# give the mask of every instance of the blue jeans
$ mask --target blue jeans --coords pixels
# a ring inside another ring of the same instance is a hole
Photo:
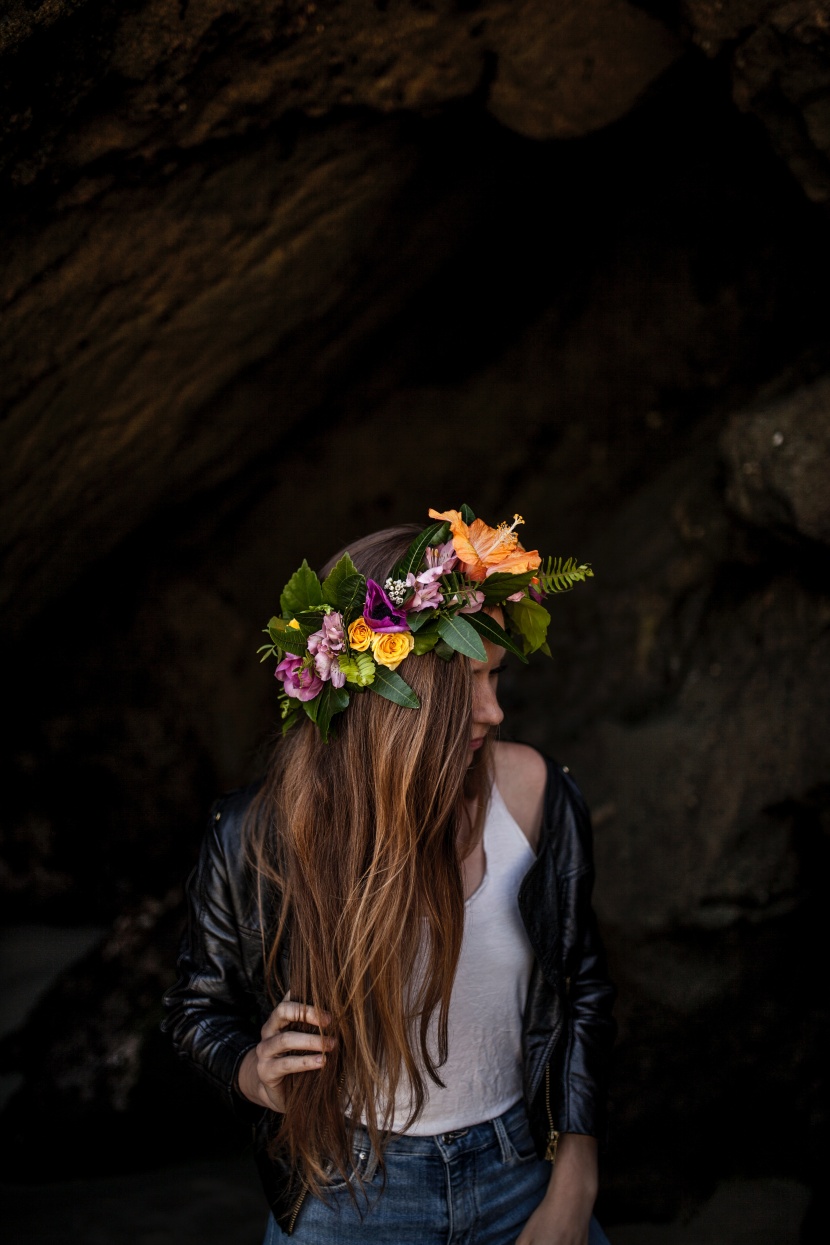
[[[363,1193],[357,1184],[357,1207],[351,1199],[347,1182],[338,1179],[327,1188],[325,1201],[306,1195],[290,1239],[284,1234],[271,1216],[263,1245],[272,1245],[292,1239],[299,1245],[407,1245],[513,1245],[528,1218],[544,1196],[550,1177],[550,1164],[537,1158],[522,1101],[497,1119],[436,1137],[395,1136],[385,1150],[387,1178],[385,1188],[365,1131],[357,1130],[350,1182],[358,1172],[363,1178]],[[607,1239],[596,1221],[592,1218],[588,1245],[608,1245]]]

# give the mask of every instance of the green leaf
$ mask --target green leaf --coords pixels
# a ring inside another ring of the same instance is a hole
[[[432,650],[436,645],[439,639],[437,630],[430,629],[421,632],[414,637],[414,644],[413,651],[414,655],[422,655]]]
[[[525,653],[529,654],[541,648],[546,641],[547,629],[550,622],[550,614],[545,608],[529,598],[523,598],[520,602],[505,602],[505,609],[514,630],[519,633]]]
[[[479,582],[470,580],[464,573],[455,571],[441,576],[439,582],[440,590],[446,602],[451,603],[449,608],[458,608],[476,599],[474,595],[480,588]],[[453,601],[454,596],[457,600]]]
[[[345,627],[348,628],[349,624],[364,613],[366,593],[366,579],[362,574],[356,573],[343,579],[340,584],[339,589],[338,608],[343,617]]]
[[[317,706],[315,721],[320,731],[323,742],[329,742],[330,729],[332,718],[347,707],[350,699],[349,694],[344,688],[336,689],[331,682],[326,682],[322,690],[312,703]]]
[[[449,661],[453,659],[455,655],[455,650],[442,639],[438,639],[434,650],[437,656],[445,661]]]
[[[463,503],[460,508],[460,512],[463,522],[469,526],[475,519],[475,515],[469,506]]]
[[[475,660],[486,661],[487,656],[483,643],[476,631],[465,618],[460,615],[440,617],[437,626],[438,634],[450,647],[466,656]]]
[[[319,696],[312,700],[301,702],[302,708],[311,721],[316,723],[319,706],[318,704]]]
[[[518,656],[523,662],[527,662],[525,655],[506,632],[490,615],[480,612],[466,616],[469,623],[482,637]]]
[[[547,594],[559,593],[571,590],[579,582],[583,582],[588,578],[593,577],[593,571],[590,564],[577,564],[574,558],[563,559],[550,557],[544,567],[536,572],[539,582],[540,589]]]
[[[426,549],[432,544],[435,536],[440,533],[441,529],[447,527],[444,521],[437,523],[433,523],[421,532],[410,545],[403,557],[396,565],[390,578],[405,580],[408,574],[418,572],[424,559]]]
[[[410,629],[415,635],[425,626],[435,618],[435,610],[424,609],[426,610],[409,612],[406,616],[407,622]]]
[[[299,656],[304,656],[307,648],[307,642],[302,630],[291,627],[282,619],[275,616],[269,620],[267,632],[274,645],[284,651]]]
[[[341,596],[345,594],[348,598],[350,594],[347,588],[350,579],[359,574],[349,554],[345,553],[336,564],[323,582],[321,588],[323,602],[335,609],[341,609]]]
[[[361,687],[371,685],[377,669],[371,653],[350,651],[349,655],[341,654],[338,658],[338,664],[340,669],[344,674],[348,683]]]
[[[444,543],[449,539],[450,529],[449,523],[444,522],[434,536],[430,542],[430,546],[436,546]]]
[[[295,620],[298,624],[301,632],[306,639],[311,635],[322,628],[323,622],[325,615],[323,611],[319,609],[312,609],[298,612],[295,616]]]
[[[288,713],[282,721],[281,730],[283,736],[287,734],[290,729],[296,724],[299,719],[301,711],[298,703],[297,708]]]
[[[321,586],[317,576],[305,559],[300,568],[291,576],[280,597],[280,608],[284,616],[295,616],[300,612],[321,606],[323,602]]]
[[[537,572],[532,571],[515,574],[496,572],[477,585],[484,594],[485,605],[495,601],[502,602],[510,595],[527,587]]]
[[[375,678],[370,687],[372,691],[400,706],[415,709],[420,709],[420,702],[416,694],[402,678],[394,671],[382,666],[378,666],[376,671]]]

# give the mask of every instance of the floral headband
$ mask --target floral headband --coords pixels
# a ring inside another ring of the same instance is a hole
[[[419,709],[418,697],[396,670],[407,657],[431,652],[448,661],[456,653],[485,662],[484,638],[525,660],[538,649],[550,656],[546,639],[550,616],[542,603],[547,595],[565,591],[594,574],[589,565],[549,558],[545,568],[537,551],[526,552],[514,531],[523,518],[491,528],[465,506],[458,511],[428,511],[434,522],[416,537],[383,586],[359,573],[347,552],[322,582],[305,561],[289,580],[280,596],[281,616],[272,616],[266,630],[271,642],[258,649],[263,657],[277,657],[276,678],[283,684],[280,699],[284,733],[305,713],[318,727],[325,742],[329,739],[332,718],[348,706],[351,692],[369,689],[402,707]],[[487,612],[497,605],[504,608],[506,630]]]

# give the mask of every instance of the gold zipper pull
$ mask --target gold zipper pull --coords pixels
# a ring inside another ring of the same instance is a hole
[[[560,1134],[555,1128],[550,1103],[550,1063],[548,1062],[545,1068],[545,1100],[549,1126],[545,1156],[545,1161],[555,1164],[558,1143]]]

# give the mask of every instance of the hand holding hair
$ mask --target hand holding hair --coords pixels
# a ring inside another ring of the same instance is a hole
[[[291,1074],[320,1069],[325,1063],[326,1053],[336,1047],[336,1039],[320,1032],[332,1022],[329,1014],[297,1001],[291,1001],[287,994],[262,1027],[261,1040],[257,1046],[248,1051],[239,1067],[238,1086],[240,1093],[254,1103],[281,1113],[285,1112],[285,1100],[282,1082]],[[306,1032],[289,1027],[293,1024],[315,1025],[317,1032]]]

